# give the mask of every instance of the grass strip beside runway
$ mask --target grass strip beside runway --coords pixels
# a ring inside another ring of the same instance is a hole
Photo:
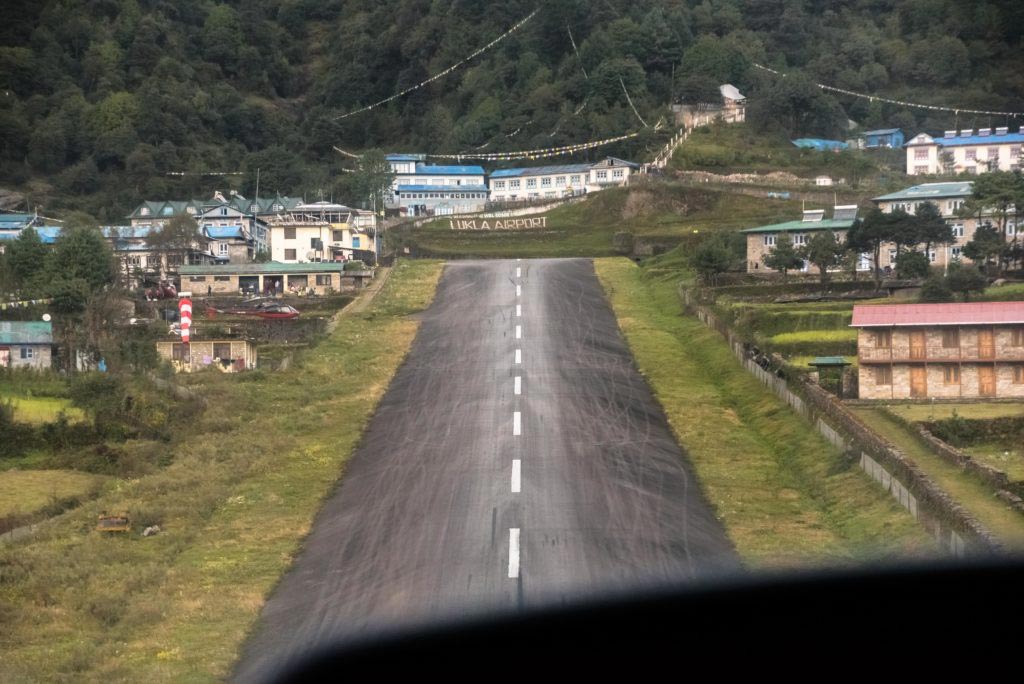
[[[226,676],[265,599],[290,563],[325,496],[332,491],[377,404],[413,341],[419,324],[408,316],[429,306],[443,266],[439,262],[402,262],[368,311],[347,317],[332,335],[299,357],[289,372],[229,375],[202,372],[187,381],[208,400],[208,408],[186,434],[175,435],[173,464],[149,476],[112,483],[101,497],[57,518],[31,538],[0,549],[0,681],[218,681]],[[92,529],[101,510],[129,512],[136,524],[132,535],[102,538]],[[140,526],[158,521],[163,532],[143,539]]]
[[[637,363],[663,407],[678,441],[689,454],[703,487],[746,564],[753,567],[832,564],[934,553],[934,543],[902,508],[739,365],[721,336],[692,317],[682,315],[675,287],[682,276],[645,277],[643,270],[626,259],[597,259],[594,265]]]

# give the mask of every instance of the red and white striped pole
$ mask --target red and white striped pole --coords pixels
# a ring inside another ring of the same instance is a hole
[[[181,339],[184,344],[188,344],[190,337],[190,331],[192,320],[192,302],[190,298],[180,298],[179,303],[180,323]]]

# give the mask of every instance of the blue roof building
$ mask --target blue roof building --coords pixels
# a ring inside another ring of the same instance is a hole
[[[478,212],[484,210],[487,200],[487,191],[485,183],[486,173],[480,165],[435,165],[425,163],[423,155],[389,154],[387,159],[395,175],[390,195],[386,198],[385,205],[390,208],[397,208],[403,214],[412,216],[429,215],[446,215]]]
[[[882,129],[864,132],[864,137],[865,141],[864,146],[869,149],[886,148],[894,149],[903,147],[905,140],[901,129],[897,128],[891,128],[889,129]]]
[[[917,134],[906,145],[907,175],[964,174],[974,174],[992,171],[1012,171],[1021,169],[1022,148],[1024,144],[1024,130],[1010,132],[1008,127],[978,129],[948,130],[940,137],[924,133]]]

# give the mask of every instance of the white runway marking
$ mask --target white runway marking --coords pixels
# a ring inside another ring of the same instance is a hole
[[[521,376],[514,376],[514,395],[521,395],[522,389]]]
[[[522,305],[518,304],[516,306],[516,316],[521,318],[522,314]]]
[[[520,551],[519,546],[520,532],[520,528],[511,528],[509,540],[509,557],[508,574],[509,578],[518,578],[519,574]]]
[[[517,278],[521,277],[521,268],[519,267],[517,267],[516,272],[516,276]]]
[[[515,352],[515,359],[514,363],[517,364],[521,364],[522,362],[522,358],[521,349],[516,349]]]
[[[521,325],[517,325],[515,329],[515,335],[516,339],[521,339],[522,337],[522,327]]]
[[[521,489],[521,459],[514,459],[512,463],[511,490],[512,493],[520,493]]]
[[[521,412],[515,411],[513,417],[513,436],[520,436],[522,431],[521,428]]]
[[[516,298],[521,297],[521,285],[516,285]]]

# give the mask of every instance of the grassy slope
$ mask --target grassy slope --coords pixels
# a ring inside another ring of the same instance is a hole
[[[105,479],[101,476],[66,470],[37,470],[19,471],[9,470],[0,472],[0,516],[15,514],[21,515],[33,513],[58,500],[85,495],[95,490]]]
[[[819,436],[808,425],[739,366],[721,337],[693,318],[680,315],[674,277],[667,261],[654,262],[667,275],[645,278],[642,271],[625,259],[598,260],[596,268],[639,366],[665,410],[677,438],[691,456],[702,483],[743,558],[752,566],[827,563],[932,552],[935,546],[909,515]]]
[[[27,397],[7,396],[0,393],[0,402],[9,399],[13,405],[15,413],[15,420],[29,423],[38,424],[55,421],[62,410],[72,422],[79,421],[84,417],[81,410],[70,405],[70,400],[56,397]]]
[[[96,501],[63,516],[30,541],[0,550],[0,603],[4,606],[0,645],[0,681],[80,679],[130,681],[212,681],[225,677],[265,598],[293,557],[323,498],[334,487],[366,423],[412,341],[418,324],[405,316],[428,306],[441,271],[439,262],[401,263],[369,311],[346,318],[335,332],[286,373],[235,376],[212,373],[192,377],[210,406],[177,449],[174,463],[152,476],[124,482]],[[102,509],[130,511],[137,531],[131,537],[101,538],[90,529]],[[157,521],[164,531],[156,537],[140,538],[139,527]]]
[[[947,462],[928,449],[903,426],[886,414],[884,409],[856,407],[855,410],[859,417],[873,429],[898,447],[929,475],[936,483],[951,495],[1004,543],[1016,548],[1024,548],[1024,516],[994,497],[991,487]]]
[[[631,231],[638,237],[675,243],[694,238],[705,232],[740,229],[794,218],[799,215],[799,203],[795,201],[766,203],[763,199],[660,182],[638,182],[627,188],[610,188],[590,196],[584,201],[559,207],[546,213],[548,228],[518,231],[455,231],[450,229],[448,220],[442,219],[405,233],[402,239],[434,255],[461,257],[594,257],[611,255],[613,234],[618,231]]]

